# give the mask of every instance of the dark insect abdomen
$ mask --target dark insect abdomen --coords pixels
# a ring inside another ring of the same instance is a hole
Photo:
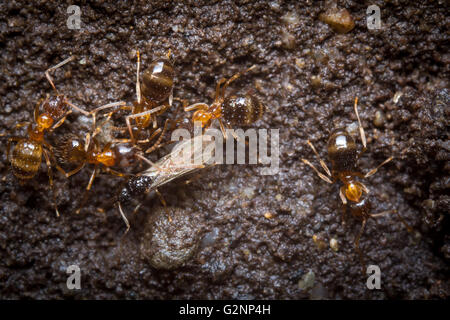
[[[11,162],[12,169],[13,173],[17,178],[22,179],[29,179],[33,178],[36,174],[40,166],[42,157],[42,146],[39,144],[25,139],[19,141],[14,148],[12,153]]]
[[[173,85],[174,73],[174,69],[172,65],[169,60],[165,59],[158,59],[153,61],[150,65],[145,71],[142,78],[142,89],[141,87],[142,94],[145,98],[157,103],[162,102],[168,98],[172,91]]]
[[[144,176],[137,176],[130,178],[126,185],[121,191],[118,197],[118,201],[123,204],[127,203],[136,197],[145,194],[150,187],[153,181],[152,177]]]
[[[239,96],[232,96],[226,99],[223,104],[222,110],[222,114],[225,121],[230,124],[242,125],[246,126],[251,124],[255,122],[261,118],[264,111],[264,107],[257,98],[251,95],[247,94],[248,95],[237,97]]]

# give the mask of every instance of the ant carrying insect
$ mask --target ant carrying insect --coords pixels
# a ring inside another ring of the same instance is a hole
[[[48,170],[49,182],[52,189],[53,189],[53,184],[52,165],[49,157],[53,155],[52,147],[44,138],[45,131],[51,133],[57,128],[62,125],[66,118],[74,109],[88,116],[88,112],[76,106],[69,101],[66,96],[59,93],[51,79],[50,72],[57,69],[76,58],[73,56],[50,68],[45,71],[45,75],[50,84],[55,91],[57,95],[49,96],[45,99],[41,99],[37,104],[34,110],[34,124],[31,122],[25,122],[16,124],[15,129],[28,125],[28,137],[9,137],[7,147],[7,158],[11,163],[13,174],[22,182],[33,178],[39,169],[42,159],[42,155],[44,155]],[[55,199],[55,192],[53,191],[54,205],[57,217],[59,213]],[[12,155],[10,160],[10,150],[12,142],[17,142],[12,151]],[[40,113],[41,107],[45,112]]]
[[[356,237],[354,243],[362,265],[364,270],[364,260],[361,252],[359,248],[359,243],[365,227],[366,223],[369,218],[375,218],[392,212],[398,216],[409,232],[413,229],[408,225],[395,209],[375,214],[371,213],[371,204],[369,200],[369,189],[361,182],[356,180],[356,177],[365,179],[375,174],[379,168],[393,160],[392,156],[388,158],[375,168],[365,174],[361,173],[357,167],[357,163],[363,153],[367,150],[365,133],[361,123],[357,107],[358,99],[356,96],[354,103],[354,110],[356,114],[358,122],[361,141],[363,146],[362,150],[358,151],[356,145],[355,140],[342,128],[334,131],[331,135],[328,141],[328,156],[332,166],[331,172],[316,150],[312,143],[308,139],[307,143],[318,158],[320,163],[326,174],[321,173],[317,168],[306,159],[302,159],[303,162],[314,170],[321,179],[330,184],[340,180],[343,184],[339,192],[340,198],[343,204],[342,220],[345,224],[345,218],[346,210],[349,209],[352,216],[361,220],[362,224],[359,233]]]

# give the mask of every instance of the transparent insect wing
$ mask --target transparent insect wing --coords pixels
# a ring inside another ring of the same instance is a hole
[[[216,146],[212,135],[202,135],[180,142],[173,148],[172,152],[159,160],[152,166],[141,174],[153,178],[153,182],[150,188],[154,189],[163,185],[175,179],[198,170],[212,165],[211,161],[213,157],[212,149]]]

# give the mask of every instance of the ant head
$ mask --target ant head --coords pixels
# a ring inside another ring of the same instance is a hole
[[[212,118],[212,116],[211,112],[204,110],[198,110],[194,113],[193,118],[193,122],[200,122],[202,127],[204,127],[208,126]]]
[[[51,127],[52,126],[54,121],[52,117],[49,115],[45,113],[39,115],[36,121],[38,126],[43,129],[47,129]]]

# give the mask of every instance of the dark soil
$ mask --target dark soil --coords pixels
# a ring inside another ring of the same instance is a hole
[[[144,5],[132,5],[130,1],[96,2],[77,1],[81,9],[81,30],[69,30],[66,24],[69,3],[4,1],[0,5],[0,132],[9,134],[17,122],[31,120],[36,101],[52,91],[43,71],[73,54],[78,58],[53,74],[57,88],[79,106],[88,110],[112,101],[135,99],[136,49],[141,50],[143,67],[171,49],[175,58],[176,78],[174,95],[195,102],[212,102],[216,82],[254,64],[258,67],[230,87],[239,93],[251,90],[266,105],[266,112],[255,128],[280,128],[280,173],[272,176],[259,175],[260,165],[220,165],[206,170],[189,184],[180,181],[160,189],[174,214],[173,224],[160,221],[165,213],[157,197],[148,197],[140,211],[131,219],[132,230],[122,238],[125,226],[112,203],[124,180],[107,174],[96,179],[89,201],[80,214],[74,214],[93,168],[89,167],[67,180],[54,169],[60,217],[56,218],[44,162],[36,177],[23,185],[13,176],[6,158],[6,136],[0,145],[1,158],[0,261],[0,299],[30,298],[161,299],[197,298],[276,299],[328,298],[335,299],[448,299],[450,292],[449,180],[449,11],[445,1],[367,1],[338,1],[338,8],[346,8],[355,21],[355,29],[339,35],[317,17],[331,6],[332,2],[240,1],[193,1],[182,4],[154,0]],[[360,97],[360,113],[368,139],[368,151],[359,163],[364,173],[392,155],[396,158],[366,182],[373,196],[373,212],[396,209],[421,236],[409,233],[394,214],[369,221],[360,243],[368,263],[380,266],[382,290],[368,290],[353,243],[361,223],[350,216],[342,226],[338,184],[328,185],[299,160],[304,157],[318,163],[305,141],[310,139],[324,158],[329,134],[337,126],[352,130],[359,143],[353,105],[354,96]],[[89,127],[85,118],[74,114],[47,139],[51,142],[68,131],[83,135]],[[81,267],[81,290],[71,291],[66,288],[66,268],[74,263]],[[367,30],[366,8],[373,3],[381,7],[382,30]],[[154,269],[148,256],[159,253],[142,241],[153,241],[163,249],[153,265],[171,269]],[[308,290],[301,281],[312,270],[316,278]],[[315,235],[325,243],[321,251],[311,237]],[[329,240],[338,240],[338,251],[331,250]],[[181,241],[196,249],[192,257]],[[168,256],[164,250],[185,250]],[[164,233],[152,239],[152,232]],[[12,134],[25,134],[24,128]]]

